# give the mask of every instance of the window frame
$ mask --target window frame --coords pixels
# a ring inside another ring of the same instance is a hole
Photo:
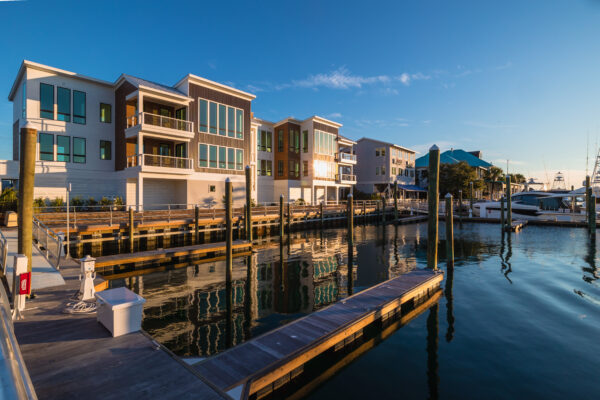
[[[209,101],[208,118],[208,133],[213,134],[218,134],[218,103],[211,101]],[[212,109],[213,108],[214,105],[214,114]],[[213,118],[214,116],[214,120],[213,122]]]
[[[101,101],[99,108],[99,121],[102,123],[112,123],[112,105],[108,103],[102,103]],[[103,120],[102,116],[103,106],[109,107],[108,108],[108,120]]]
[[[70,136],[62,135],[56,135],[56,161],[61,162],[71,162],[71,138]],[[67,153],[63,152],[59,152],[59,139],[61,138],[66,138],[68,143],[68,151]],[[65,156],[67,156],[66,160],[60,158]]]
[[[227,169],[230,170],[235,170],[236,166],[235,164],[236,162],[236,155],[235,148],[227,147]]]
[[[243,109],[235,108],[235,116],[236,124],[235,137],[238,139],[243,139],[244,133],[243,129],[244,123],[244,111]]]
[[[39,106],[40,104],[40,119],[46,119],[55,120],[55,89],[54,85],[47,84],[40,81]],[[47,109],[43,108],[44,104],[42,97],[43,92],[41,87],[48,87],[52,89],[52,102],[51,109]],[[52,115],[51,117],[45,116],[44,112],[48,114],[45,115]]]
[[[55,141],[54,134],[47,133],[43,132],[39,132],[38,135],[38,140],[39,148],[38,157],[40,161],[55,161],[55,154],[54,149]],[[52,151],[50,152],[46,151],[42,151],[42,137],[51,137],[52,141],[52,143],[51,147]],[[42,155],[51,155],[51,159],[44,159]]]
[[[218,166],[218,158],[219,152],[218,150],[219,146],[215,145],[208,145],[209,147],[208,160],[209,160],[208,164],[209,168],[217,168]],[[211,155],[213,148],[214,150],[214,157]],[[213,161],[214,162],[214,166],[212,166]]]
[[[198,152],[198,166],[202,168],[208,168],[209,162],[209,145],[204,143],[199,143]],[[202,165],[203,162],[202,157],[202,148],[206,149],[205,150],[205,159],[204,161],[205,165]]]
[[[221,169],[227,169],[227,147],[223,146],[218,146],[218,168]]]
[[[223,104],[219,103],[218,104],[218,135],[221,136],[227,136],[227,106]]]
[[[244,149],[235,148],[235,169],[239,171],[243,170],[244,157],[243,152],[244,154]]]
[[[87,142],[86,138],[78,137],[73,137],[72,140],[72,157],[73,163],[84,164],[86,164],[87,160]],[[76,154],[75,149],[75,143],[76,139],[82,141],[84,146],[84,151],[83,155],[79,154]],[[77,156],[78,157],[82,157],[84,161],[76,161]]]
[[[72,119],[73,123],[82,124],[80,125],[85,125],[87,121],[87,96],[86,92],[79,91],[75,90],[72,90]],[[75,97],[76,93],[83,95],[83,115],[76,114]]]
[[[235,108],[228,106],[227,107],[227,136],[231,138],[235,138],[236,131],[235,126],[236,119],[235,112]]]
[[[112,159],[112,142],[108,140],[102,140],[101,138],[100,142],[99,153],[100,160],[107,161],[113,160]],[[102,152],[103,148],[105,150],[104,159]],[[108,158],[106,155],[106,149],[108,149]],[[106,147],[106,144],[108,144],[108,147]]]

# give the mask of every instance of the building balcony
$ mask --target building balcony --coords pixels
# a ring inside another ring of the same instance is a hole
[[[189,174],[193,173],[193,160],[189,158],[156,155],[152,154],[138,154],[127,157],[127,168],[137,168],[144,172],[154,172],[176,174]]]
[[[356,184],[356,175],[346,174],[336,174],[336,182],[343,184]]]
[[[354,165],[357,163],[357,159],[356,155],[344,152],[339,152],[336,157],[337,161],[340,163],[345,164]]]
[[[140,131],[157,134],[161,136],[171,137],[185,139],[192,139],[194,136],[193,122],[189,121],[150,113],[146,112],[142,112],[127,118],[127,123],[125,133],[127,138],[136,136]]]

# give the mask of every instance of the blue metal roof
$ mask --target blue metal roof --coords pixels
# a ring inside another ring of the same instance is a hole
[[[181,96],[185,96],[187,97],[184,93],[180,91],[175,88],[164,85],[154,82],[150,81],[140,78],[125,74],[122,74],[126,79],[135,86],[139,88],[140,84],[141,85],[154,89],[164,91]]]
[[[426,190],[416,185],[400,185],[399,183],[398,187],[403,190],[409,191],[413,191],[426,192]]]
[[[458,163],[462,161],[466,162],[473,167],[490,168],[492,164],[480,159],[472,154],[463,150],[459,149],[451,149],[453,150],[448,150],[440,154],[440,163],[454,164]],[[429,161],[429,152],[427,154],[415,160],[415,168],[423,168],[428,167]]]

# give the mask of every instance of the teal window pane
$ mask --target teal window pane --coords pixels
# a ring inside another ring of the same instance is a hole
[[[236,152],[236,169],[238,170],[242,170],[243,168],[243,150],[239,149],[237,149]]]
[[[26,85],[26,81],[24,81],[22,85],[22,118],[26,118],[27,97]]]
[[[65,136],[57,135],[57,161],[70,162],[70,136]]]
[[[208,102],[205,100],[200,99],[199,104],[199,131],[202,132],[207,132],[208,130]]]
[[[76,163],[86,163],[86,139],[84,138],[80,138],[74,137],[73,140],[73,162]]]
[[[235,167],[235,149],[231,148],[229,148],[228,151],[228,169],[234,169]]]
[[[47,161],[54,161],[54,135],[43,133],[39,133],[39,156],[40,160]]]
[[[110,104],[108,104],[100,103],[100,122],[107,123],[111,123],[112,112],[112,108]]]
[[[229,137],[234,137],[235,131],[235,109],[231,107],[228,107],[227,110],[228,127],[228,131],[227,132]]]
[[[219,168],[224,169],[226,168],[226,163],[227,151],[226,147],[219,147]]]
[[[47,119],[54,119],[54,86],[42,83],[40,83],[40,117]]]
[[[78,91],[73,91],[73,123],[84,124],[86,123],[86,93]]]
[[[226,134],[226,106],[224,105],[219,105],[219,135],[225,136]]]
[[[207,167],[208,165],[208,146],[205,144],[200,144],[199,147],[199,166],[202,167]]]
[[[243,110],[236,110],[236,137],[240,139],[244,138],[243,137]]]
[[[71,109],[70,105],[71,99],[71,90],[66,88],[58,87],[57,90],[57,106],[58,112],[57,119],[60,121],[70,122],[71,116]]]
[[[103,160],[111,160],[111,143],[110,141],[100,140],[100,159]]]
[[[217,132],[217,104],[213,102],[210,102],[209,107],[209,119],[210,123],[209,128],[209,133],[216,134]]]
[[[213,168],[217,168],[217,146],[210,146],[209,149],[209,167]]]

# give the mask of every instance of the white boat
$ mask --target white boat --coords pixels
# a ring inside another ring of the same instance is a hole
[[[529,191],[514,194],[511,196],[512,220],[541,220],[564,221],[585,221],[585,197],[582,193],[562,191],[558,192]],[[473,215],[485,218],[500,218],[500,202],[496,201],[489,202],[478,202],[473,205]],[[506,202],[504,208],[506,218]]]

